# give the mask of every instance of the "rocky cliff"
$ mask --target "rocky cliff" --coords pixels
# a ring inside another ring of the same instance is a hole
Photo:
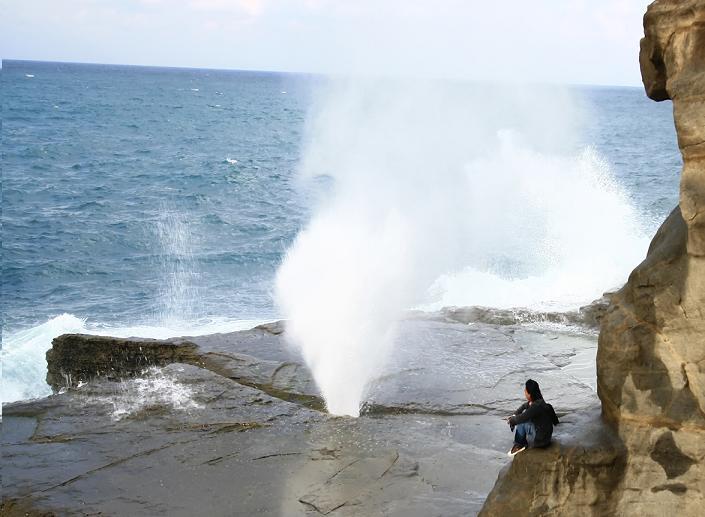
[[[655,101],[672,100],[678,141],[684,162],[678,205],[659,229],[650,246],[646,259],[633,271],[624,287],[610,297],[610,306],[602,319],[597,358],[597,386],[602,405],[602,421],[576,429],[569,439],[560,439],[547,451],[534,451],[516,460],[502,472],[480,515],[507,515],[511,512],[539,515],[702,515],[705,504],[705,0],[661,0],[651,3],[644,17],[645,37],[641,40],[640,63],[646,94]]]

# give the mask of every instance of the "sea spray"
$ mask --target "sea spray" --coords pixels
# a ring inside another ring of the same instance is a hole
[[[472,179],[471,200],[492,199],[503,207],[517,207],[505,214],[495,213],[486,231],[476,231],[468,236],[478,247],[475,255],[460,270],[442,274],[430,289],[429,301],[417,308],[435,310],[448,306],[481,306],[497,308],[527,307],[536,310],[569,311],[598,298],[607,290],[618,288],[628,275],[631,268],[642,259],[649,242],[649,227],[643,224],[628,197],[612,175],[608,165],[593,149],[588,148],[570,156],[552,156],[535,152],[511,133],[500,133],[498,153],[488,160],[482,158],[466,165]],[[487,177],[489,173],[511,178],[512,182],[499,188]],[[479,214],[471,209],[467,212],[476,218]]]
[[[302,351],[331,413],[357,416],[366,383],[382,366],[394,337],[394,323],[398,315],[398,309],[411,299],[406,281],[412,272],[411,265],[404,257],[412,256],[406,222],[395,213],[382,214],[378,217],[362,216],[350,206],[350,210],[343,210],[314,221],[298,238],[278,276],[279,301],[288,319],[287,334],[302,345]],[[369,253],[360,253],[364,249],[375,250]]]
[[[275,298],[287,322],[287,338],[300,349],[332,414],[357,416],[369,384],[381,370],[394,345],[396,323],[405,309],[416,306],[436,308],[449,302],[472,304],[474,300],[496,300],[500,306],[564,304],[569,309],[593,299],[626,275],[629,267],[644,250],[646,241],[632,206],[596,152],[577,148],[575,127],[582,114],[565,90],[542,88],[513,88],[453,84],[358,81],[353,83],[333,83],[312,113],[299,176],[305,182],[320,175],[332,178],[332,185],[289,250],[277,274]],[[455,278],[463,288],[454,290]]]
[[[2,377],[0,381],[2,403],[43,397],[51,394],[51,389],[46,382],[47,371],[46,354],[54,338],[62,334],[73,333],[90,334],[125,338],[137,336],[145,338],[164,339],[181,336],[192,336],[239,331],[252,328],[270,320],[235,320],[223,318],[206,318],[192,322],[180,322],[174,326],[168,327],[157,324],[150,325],[108,326],[89,322],[72,314],[61,314],[39,325],[18,331],[4,332],[0,361],[2,365]]]
[[[4,329],[0,358],[2,366],[2,402],[8,402],[43,397],[52,393],[46,382],[47,365],[45,355],[51,346],[52,339],[62,334],[79,333],[125,337],[135,336],[160,339],[188,335],[199,335],[248,329],[266,321],[262,319],[248,320],[206,317],[201,315],[196,303],[198,299],[198,264],[194,257],[194,250],[198,250],[198,236],[192,229],[191,224],[183,211],[178,210],[174,204],[165,202],[160,205],[156,220],[146,229],[154,249],[154,266],[159,278],[157,285],[159,303],[153,314],[142,323],[104,325],[99,322],[91,321],[66,313],[50,318],[46,322],[24,329],[8,331]]]
[[[159,260],[158,269],[161,273],[162,281],[159,291],[160,307],[157,319],[165,326],[172,326],[180,322],[191,321],[196,317],[196,311],[195,302],[198,298],[196,290],[197,282],[197,276],[196,263],[193,252],[197,245],[194,234],[189,223],[184,214],[168,203],[162,203],[159,216],[154,226],[157,238],[153,240],[158,248],[158,255]]]
[[[69,333],[80,333],[85,331],[85,321],[71,314],[63,314],[49,320],[42,324],[13,333],[3,332],[3,341],[0,356],[2,364],[2,402],[9,402],[46,396],[52,393],[46,381],[47,369],[45,355],[47,351],[51,346],[51,340],[58,335]]]
[[[165,372],[162,368],[152,367],[143,372],[141,377],[120,381],[115,393],[103,401],[112,406],[112,419],[120,420],[152,407],[169,407],[175,411],[184,411],[201,407],[195,400],[196,392],[192,387],[180,381],[173,372]]]

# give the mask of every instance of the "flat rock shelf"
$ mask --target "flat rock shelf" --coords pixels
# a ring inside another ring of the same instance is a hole
[[[57,393],[47,398],[3,406],[3,515],[254,515],[477,515],[503,466],[511,461],[506,454],[513,437],[502,418],[520,405],[524,380],[535,377],[564,422],[557,428],[556,441],[569,443],[583,423],[573,421],[578,410],[596,411],[595,374],[596,335],[515,324],[460,322],[443,313],[410,316],[401,322],[395,353],[370,390],[359,418],[329,416],[301,357],[286,344],[284,323],[279,322],[240,332],[163,340],[121,339],[84,335],[60,335],[48,353],[48,381]],[[521,454],[551,454],[552,449]]]

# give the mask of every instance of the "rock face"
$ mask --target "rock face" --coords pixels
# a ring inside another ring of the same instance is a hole
[[[705,499],[705,332],[705,1],[662,1],[652,3],[644,18],[645,36],[641,43],[640,61],[646,93],[654,100],[672,99],[678,141],[684,163],[682,174],[679,205],[660,228],[651,245],[646,260],[634,270],[624,288],[612,297],[611,306],[603,321],[597,357],[598,390],[603,406],[603,415],[617,430],[627,449],[627,461],[617,508],[622,513],[701,515]]]
[[[650,5],[644,18],[645,37],[641,41],[640,61],[645,90],[654,101],[672,99],[679,145],[684,162],[679,203],[655,235],[645,260],[633,271],[623,289],[611,295],[609,308],[602,318],[597,357],[597,386],[602,405],[602,428],[609,428],[621,445],[607,447],[616,454],[605,462],[605,448],[612,440],[596,443],[591,438],[595,429],[586,429],[580,454],[565,443],[557,443],[548,450],[518,460],[501,474],[481,515],[504,515],[524,507],[524,514],[549,515],[701,515],[705,506],[705,0],[659,0]]]
[[[200,360],[197,346],[189,342],[165,341],[150,339],[125,339],[75,334],[66,334],[53,339],[52,347],[47,353],[47,383],[57,392],[61,387],[73,387],[99,376],[117,379],[133,376],[145,368],[152,366],[165,366],[175,362],[191,364]]]
[[[624,446],[614,431],[602,422],[599,407],[593,410],[569,415],[562,420],[554,435],[554,444],[546,449],[538,449],[517,455],[513,461],[500,475],[500,479],[487,499],[481,515],[503,516],[520,515],[591,515],[608,516],[617,515],[615,507],[615,493],[624,472],[626,456]]]
[[[652,3],[645,16],[645,36],[641,44],[640,62],[646,91],[655,100],[672,99],[679,144],[684,161],[679,205],[660,228],[650,247],[646,260],[635,269],[623,289],[612,297],[612,306],[603,322],[598,359],[598,386],[606,417],[615,422],[632,422],[659,426],[704,428],[705,424],[705,0],[693,1],[661,1]]]

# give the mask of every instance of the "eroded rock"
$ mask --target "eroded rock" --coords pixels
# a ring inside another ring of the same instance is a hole
[[[575,515],[617,515],[616,506],[619,496],[619,487],[623,479],[627,458],[626,449],[614,431],[602,421],[599,408],[565,418],[557,428],[554,441],[548,448],[531,450],[520,453],[500,474],[500,480],[493,489],[480,513],[480,517],[501,517],[509,515],[542,516]]]

